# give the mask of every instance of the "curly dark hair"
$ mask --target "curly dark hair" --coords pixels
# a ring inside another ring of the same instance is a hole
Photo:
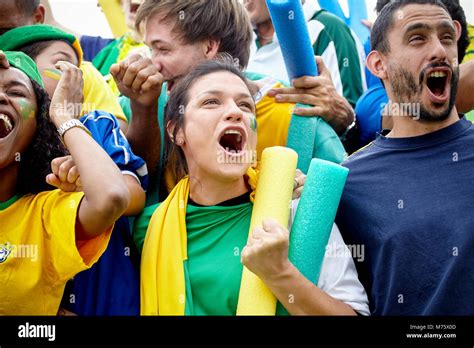
[[[67,151],[60,139],[57,130],[55,126],[50,119],[49,112],[50,100],[45,90],[36,82],[31,80],[36,97],[38,108],[36,116],[37,127],[36,132],[27,150],[21,156],[19,174],[17,182],[16,192],[23,195],[28,194],[36,194],[40,192],[54,189],[55,188],[46,183],[45,178],[47,174],[51,173],[51,161],[55,158],[67,155]]]

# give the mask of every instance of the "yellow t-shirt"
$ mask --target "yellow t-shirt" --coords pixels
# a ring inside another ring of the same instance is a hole
[[[470,43],[466,50],[466,54],[464,58],[463,63],[465,63],[469,61],[474,59],[474,26],[470,24],[468,24],[468,34]]]
[[[59,190],[54,190],[26,196],[19,199],[9,206],[0,211],[0,315],[56,315],[62,298],[66,282],[76,274],[91,267],[98,259],[105,250],[110,238],[112,228],[94,239],[76,242],[75,235],[76,214],[80,203],[83,197],[83,193],[65,193]]]
[[[260,97],[256,101],[257,136],[257,159],[260,161],[263,150],[268,147],[277,146],[286,146],[287,143],[288,133],[293,111],[295,104],[291,103],[277,103],[274,98],[268,96],[267,93],[271,88],[282,88],[284,85],[269,78],[264,87],[260,89],[259,93]]]
[[[83,62],[80,67],[83,73],[84,85],[84,96],[83,107],[81,112],[81,116],[93,111],[98,110],[109,112],[118,118],[128,123],[127,119],[119,103],[116,95],[112,91],[109,86],[105,81],[99,71],[89,62]]]

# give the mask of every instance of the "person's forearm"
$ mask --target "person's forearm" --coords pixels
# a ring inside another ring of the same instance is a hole
[[[142,212],[145,205],[146,197],[145,191],[142,188],[139,182],[133,176],[124,174],[124,179],[130,194],[130,203],[127,209],[122,215],[129,216],[133,216],[137,215]]]
[[[460,78],[458,88],[458,92],[456,102],[456,106],[459,112],[468,112],[474,109],[474,95],[471,90],[474,90],[474,60],[464,63],[460,65]]]
[[[129,204],[130,196],[121,172],[112,160],[102,148],[97,144],[93,138],[82,129],[78,128],[73,128],[64,133],[64,143],[72,156],[77,167],[81,178],[82,186],[85,195],[81,209],[87,210],[87,217],[94,216],[94,219],[83,219],[83,231],[88,237],[92,237],[96,234],[103,232],[106,228],[112,225],[123,213]]]
[[[278,276],[267,279],[262,279],[270,290],[291,315],[356,315],[355,311],[348,305],[330,296],[313,284],[300,273],[290,262],[285,271],[281,272]]]
[[[131,146],[134,153],[144,159],[147,165],[150,177],[155,176],[160,160],[161,138],[160,127],[158,122],[157,111],[158,105],[156,104],[152,106],[143,106],[131,100],[131,105],[132,117],[126,136]]]

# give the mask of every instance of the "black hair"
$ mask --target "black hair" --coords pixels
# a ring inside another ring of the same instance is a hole
[[[175,144],[175,140],[180,129],[184,127],[185,118],[184,117],[186,107],[189,101],[189,90],[198,79],[204,76],[217,72],[226,71],[238,76],[246,85],[252,95],[254,90],[250,85],[240,69],[235,63],[230,55],[226,54],[219,54],[215,59],[209,60],[205,60],[194,68],[194,69],[175,85],[171,91],[168,102],[165,108],[165,113],[164,122],[166,129],[168,125],[173,129],[171,138],[165,128],[165,140],[164,173],[168,167],[171,171],[173,185],[180,181],[184,176],[188,174],[188,168],[183,150]],[[163,187],[166,195],[173,187]],[[165,177],[162,183],[166,184]]]
[[[458,59],[460,63],[463,60],[467,49],[470,43],[469,39],[467,23],[465,13],[461,5],[459,0],[440,0],[445,6],[452,19],[456,20],[460,23],[461,27],[461,35],[457,43],[458,49]],[[378,15],[386,5],[391,2],[394,2],[394,0],[378,0],[376,4],[375,10]]]
[[[392,28],[394,23],[395,11],[409,4],[429,4],[439,6],[448,12],[446,6],[439,0],[393,0],[384,6],[383,6],[373,26],[371,34],[371,45],[372,49],[384,53],[388,53],[390,50],[390,46],[388,40],[388,34]]]
[[[40,0],[15,0],[15,3],[17,8],[24,16],[28,16],[32,15],[35,9],[39,6],[40,2]]]
[[[30,144],[25,153],[21,154],[19,172],[16,189],[16,193],[21,194],[36,194],[40,192],[56,189],[45,182],[45,178],[51,171],[51,161],[55,158],[65,156],[68,152],[62,143],[56,128],[50,119],[49,112],[50,100],[45,90],[36,82],[31,80],[36,97],[37,103],[37,110],[36,119],[37,125],[35,134]]]
[[[66,40],[60,39],[54,40],[45,40],[33,42],[16,49],[14,50],[19,51],[20,51],[24,53],[34,60],[36,60],[37,56],[40,54],[52,44],[57,41],[61,41],[66,43],[70,46],[72,47],[70,42]],[[79,62],[79,58],[75,49],[73,49],[74,52]]]

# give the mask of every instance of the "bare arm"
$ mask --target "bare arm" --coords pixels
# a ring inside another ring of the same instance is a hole
[[[72,156],[66,156],[57,158],[52,161],[52,173],[47,175],[46,180],[49,184],[65,192],[82,192],[83,190],[80,174]],[[143,209],[145,204],[146,196],[145,192],[135,177],[127,174],[123,174],[124,180],[130,194],[130,201],[128,209],[122,214],[126,216],[134,216],[139,214]]]
[[[146,196],[145,192],[138,181],[133,177],[129,175],[124,175],[125,182],[130,194],[130,203],[127,209],[124,213],[125,216],[134,216],[139,214],[144,208],[145,204]]]
[[[131,104],[132,118],[127,131],[126,136],[135,154],[143,158],[147,165],[150,175],[153,176],[158,166],[160,159],[161,137],[157,114],[158,106],[158,99],[160,95],[163,79],[149,58],[145,58],[139,55],[131,55],[121,62],[112,66],[110,72],[114,78],[121,93],[130,98]]]
[[[340,301],[335,299],[320,289],[303,276],[290,262],[276,277],[265,278],[264,282],[272,292],[284,306],[292,315],[356,315],[355,311],[348,305]]]
[[[274,220],[267,219],[263,221],[263,228],[255,228],[248,244],[242,252],[242,262],[247,268],[258,276],[292,315],[356,315],[355,311],[348,305],[330,296],[313,284],[300,273],[288,259],[289,231]]]
[[[98,145],[88,133],[80,128],[76,127],[68,130],[64,135],[64,142],[74,161],[81,179],[83,190],[85,194],[78,210],[76,236],[77,240],[94,238],[102,233],[114,223],[123,213],[129,205],[130,196],[121,172],[104,150]],[[76,108],[72,112],[71,103],[77,104],[82,102],[82,73],[77,67],[65,62],[59,62],[56,67],[62,71],[62,76],[51,102],[50,115],[54,124],[58,127],[68,120],[74,119],[80,108]]]

